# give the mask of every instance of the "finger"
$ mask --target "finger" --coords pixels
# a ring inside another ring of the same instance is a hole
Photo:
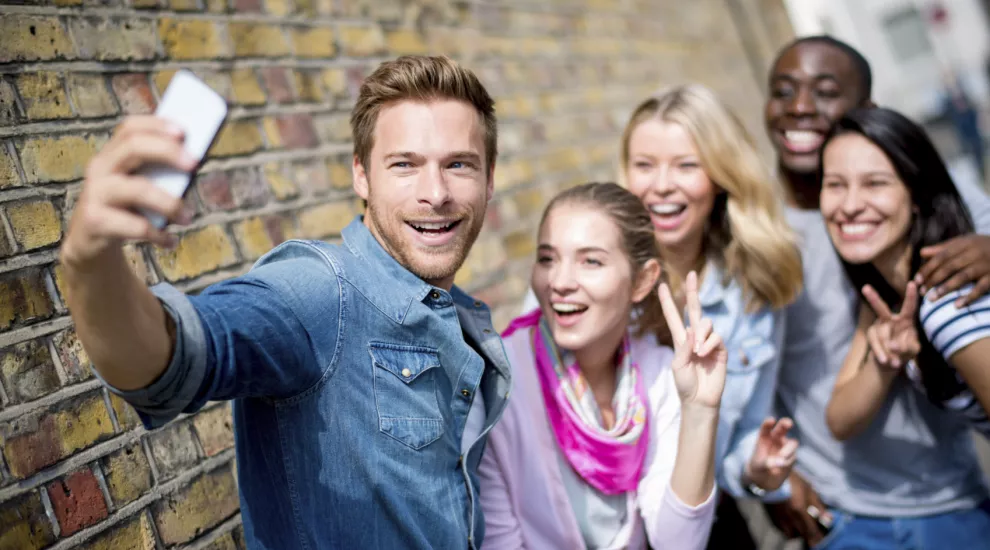
[[[686,288],[686,303],[688,311],[689,319],[691,325],[697,327],[701,326],[702,314],[702,310],[698,293],[698,287],[697,276],[695,272],[691,270],[687,277],[685,288]],[[701,341],[701,335],[697,336]]]
[[[771,435],[775,440],[783,440],[788,432],[793,426],[791,419],[787,418],[781,418],[776,424],[773,428]]]
[[[93,215],[98,220],[94,222],[94,233],[103,237],[122,240],[136,240],[147,241],[162,246],[171,247],[177,242],[177,238],[173,235],[155,228],[148,219],[141,215],[123,210],[104,208]]]
[[[138,133],[157,133],[170,135],[178,138],[182,138],[184,133],[182,128],[177,124],[167,119],[153,115],[133,115],[127,117],[113,129],[113,137],[125,137]]]
[[[931,296],[932,301],[936,300],[977,280],[978,275],[972,265],[966,265],[956,272],[946,281],[941,285],[935,288]]]
[[[806,511],[802,511],[800,514],[802,537],[812,545],[816,544],[824,536],[814,518],[809,515]]]
[[[918,302],[918,286],[912,281],[907,284],[904,301],[898,315],[899,318],[907,320],[913,320],[917,312]]]
[[[115,179],[114,185],[108,185],[104,195],[104,199],[108,205],[116,206],[123,209],[132,210],[144,209],[160,214],[172,221],[176,221],[180,223],[188,223],[188,215],[184,210],[183,198],[177,197],[154,185],[149,179],[141,177],[120,177]]]
[[[809,487],[809,491],[807,496],[809,505],[814,506],[820,511],[820,518],[830,520],[832,516],[827,507],[820,499],[818,493]]]
[[[679,311],[672,297],[669,287],[666,283],[661,283],[659,290],[659,295],[663,314],[675,344],[684,340],[685,336],[685,328]]]
[[[706,340],[698,349],[698,355],[701,357],[707,357],[714,352],[717,352],[718,348],[722,345],[722,338],[717,334],[711,333]]]
[[[794,439],[786,439],[784,444],[777,453],[777,457],[783,460],[788,460],[793,459],[796,455],[799,444],[798,440]]]
[[[928,288],[935,288],[947,285],[950,279],[953,275],[967,267],[979,259],[978,255],[974,255],[971,251],[963,249],[951,254],[947,252],[942,253],[928,260],[921,268],[918,272],[923,274],[924,280],[924,285]]]
[[[979,279],[971,290],[965,295],[956,300],[955,304],[957,308],[961,308],[966,307],[985,295],[990,291],[990,275],[985,275]]]
[[[684,332],[685,336],[682,345],[678,349],[675,343],[675,356],[679,356],[682,360],[680,366],[688,364],[687,360],[692,354],[695,347],[696,340],[693,328],[689,327]]]
[[[776,420],[772,417],[768,417],[761,423],[758,436],[760,439],[769,438],[776,423]]]
[[[867,332],[868,342],[877,362],[882,365],[888,364],[888,358],[887,351],[880,341],[879,335],[875,327],[871,327]]]
[[[707,341],[712,333],[712,329],[713,329],[711,320],[703,317],[698,324],[691,323],[694,328],[695,339],[699,347],[695,351],[701,354],[700,346]]]
[[[106,148],[99,159],[93,161],[98,162],[97,169],[109,173],[130,173],[145,165],[154,164],[163,165],[188,172],[192,171],[198,163],[184,148],[180,140],[161,134],[144,133],[136,134],[114,146]]]
[[[891,311],[885,302],[873,288],[871,285],[865,285],[862,289],[862,294],[876,314],[877,317],[881,320],[889,320],[892,316]]]

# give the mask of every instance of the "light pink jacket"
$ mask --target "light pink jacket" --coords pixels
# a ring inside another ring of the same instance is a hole
[[[529,330],[520,330],[503,341],[513,372],[512,394],[502,417],[490,433],[479,471],[481,504],[485,515],[486,529],[483,545],[485,549],[528,550],[579,549],[585,546],[561,476],[558,446],[548,421],[529,341]],[[668,489],[676,453],[680,420],[680,404],[670,368],[673,352],[649,337],[631,342],[632,356],[640,366],[647,386],[651,413],[648,451],[643,476],[635,493],[629,493],[629,520],[611,548],[637,550],[646,548],[647,537],[653,549],[691,550],[705,548],[713,520],[716,490],[698,507],[689,507]]]

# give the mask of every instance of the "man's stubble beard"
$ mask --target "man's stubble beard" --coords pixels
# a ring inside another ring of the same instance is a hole
[[[369,196],[367,214],[371,219],[371,231],[390,255],[406,269],[421,279],[428,282],[440,281],[453,276],[462,265],[481,231],[484,221],[484,215],[470,220],[466,218],[459,223],[472,223],[465,234],[463,228],[458,228],[459,233],[452,242],[438,250],[441,254],[431,254],[427,252],[415,254],[416,245],[409,239],[405,239],[402,234],[404,229],[405,221],[396,220],[394,225],[388,224],[378,211],[373,200]],[[442,264],[430,261],[453,252],[453,260]],[[487,210],[487,201],[485,205],[483,212]]]

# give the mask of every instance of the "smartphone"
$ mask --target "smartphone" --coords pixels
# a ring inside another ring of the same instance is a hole
[[[179,126],[184,132],[184,149],[194,158],[201,162],[209,149],[226,117],[228,109],[226,100],[188,70],[180,70],[172,78],[155,112],[155,116],[165,119]],[[148,177],[155,185],[178,197],[183,197],[194,175],[168,166],[156,165],[149,165],[139,169],[138,174]],[[157,229],[162,229],[166,223],[165,218],[153,212],[143,212]]]

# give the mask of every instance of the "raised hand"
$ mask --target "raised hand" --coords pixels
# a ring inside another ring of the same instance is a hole
[[[863,286],[862,293],[877,316],[876,320],[867,331],[868,342],[877,364],[885,368],[899,369],[915,358],[920,351],[920,344],[915,322],[918,304],[918,291],[916,283],[910,282],[907,286],[904,302],[899,312],[895,315],[870,285]]]
[[[696,274],[692,271],[688,276],[685,284],[687,313],[690,325],[686,328],[667,284],[661,284],[659,291],[662,309],[673,339],[675,354],[672,367],[676,387],[683,405],[696,405],[714,409],[719,407],[726,377],[727,351],[721,338],[713,332],[710,320],[702,318]]]
[[[127,119],[116,129],[112,138],[88,165],[81,193],[72,214],[68,231],[62,246],[62,260],[70,264],[85,264],[127,240],[146,240],[162,245],[171,245],[174,239],[167,233],[157,229],[137,210],[144,209],[163,215],[170,220],[184,222],[181,200],[158,188],[147,178],[134,175],[134,171],[147,164],[162,164],[190,172],[196,167],[197,161],[186,154],[182,147],[183,132],[162,119],[151,116],[135,116]]]
[[[787,433],[793,426],[793,422],[788,418],[783,418],[778,421],[769,416],[763,421],[759,433],[752,457],[747,465],[745,474],[748,480],[767,491],[777,490],[789,476],[796,457],[798,446],[798,441],[787,437]]]

